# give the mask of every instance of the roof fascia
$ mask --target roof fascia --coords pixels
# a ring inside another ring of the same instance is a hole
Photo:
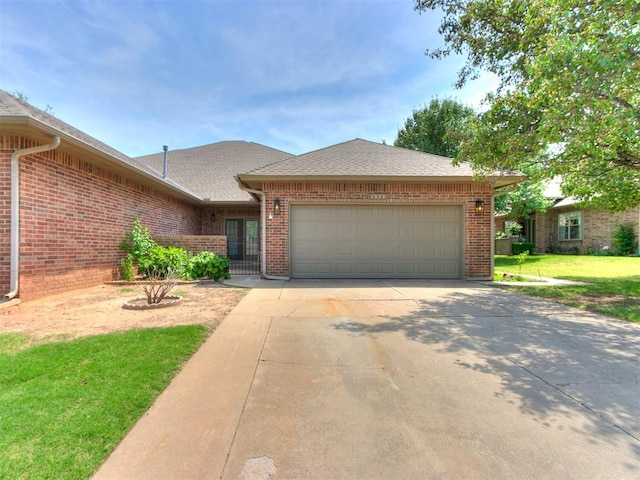
[[[72,155],[87,159],[98,166],[103,167],[137,181],[146,186],[151,186],[159,191],[192,203],[202,203],[202,198],[177,186],[165,182],[161,179],[90,145],[62,131],[30,117],[24,116],[0,116],[0,130],[3,135],[10,135],[23,136],[38,141],[50,141],[50,136],[59,136],[61,140],[60,151],[64,151]]]
[[[297,182],[320,181],[345,182],[356,182],[360,183],[364,182],[385,183],[389,182],[408,183],[432,183],[436,184],[449,183],[491,183],[495,189],[523,182],[527,177],[518,175],[508,176],[489,176],[482,179],[478,179],[471,176],[361,176],[340,176],[332,175],[320,176],[316,175],[312,176],[276,175],[248,175],[247,174],[236,177],[238,181],[252,188],[259,188],[262,183],[269,182]]]

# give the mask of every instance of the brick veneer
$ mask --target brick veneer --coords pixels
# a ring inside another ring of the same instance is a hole
[[[492,188],[490,184],[478,182],[450,184],[428,183],[353,183],[331,182],[265,182],[262,189],[266,195],[267,216],[273,212],[274,199],[279,198],[281,202],[281,213],[266,221],[267,252],[266,261],[267,274],[277,276],[289,276],[289,206],[293,203],[319,204],[327,203],[378,204],[458,204],[464,206],[464,278],[489,278],[491,274],[491,227],[492,217],[490,211]],[[475,212],[475,202],[478,198],[483,200],[487,208],[481,213]],[[372,201],[372,194],[379,198]]]
[[[153,236],[173,234],[198,234],[202,231],[200,207],[190,205],[77,157],[69,155],[61,147],[56,150],[20,158],[20,216],[21,228],[19,297],[24,300],[81,287],[90,286],[119,277],[119,263],[122,253],[118,247],[134,218],[140,219]],[[40,145],[22,137],[0,135],[0,296],[9,290],[10,248],[10,161],[13,150]]]
[[[637,209],[631,209],[621,213],[612,214],[608,212],[595,211],[590,209],[577,210],[574,206],[562,209],[550,209],[544,214],[536,214],[536,252],[541,253],[547,252],[550,246],[559,247],[563,249],[567,249],[573,246],[577,247],[579,252],[584,253],[587,246],[596,249],[605,246],[610,246],[612,241],[612,235],[618,223],[630,223],[634,226],[634,230],[638,235],[638,219],[639,213]],[[575,211],[582,211],[582,231],[583,239],[576,241],[558,241],[558,215],[562,213],[574,212]]]
[[[248,207],[222,207],[204,208],[202,215],[202,234],[207,235],[225,235],[224,224],[226,219],[239,219],[243,218],[260,219],[260,207],[258,203],[254,206]],[[211,222],[211,215],[215,213],[215,221]]]

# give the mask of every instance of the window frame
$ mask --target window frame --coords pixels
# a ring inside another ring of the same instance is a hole
[[[571,211],[573,212],[558,213],[557,229],[558,241],[579,241],[583,240],[583,218],[582,211]],[[572,229],[576,227],[578,228],[578,237],[571,237]],[[572,224],[571,221],[577,219],[577,224]],[[561,232],[564,230],[565,238],[562,238]]]

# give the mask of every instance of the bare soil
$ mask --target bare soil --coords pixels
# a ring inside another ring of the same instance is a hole
[[[177,305],[153,310],[129,310],[122,308],[123,303],[145,296],[141,286],[137,285],[124,286],[107,284],[89,288],[71,291],[5,307],[0,306],[0,333],[14,332],[27,334],[36,338],[58,337],[67,339],[139,328],[163,327],[192,324],[203,324],[213,328],[219,324],[244,296],[248,290],[239,288],[225,287],[215,282],[182,284],[176,285],[170,294],[183,296],[183,301]]]

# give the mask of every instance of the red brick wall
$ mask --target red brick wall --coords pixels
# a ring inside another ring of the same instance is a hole
[[[224,224],[226,219],[232,219],[249,218],[260,219],[260,207],[258,203],[254,206],[248,207],[222,207],[204,208],[202,214],[202,235],[224,235]],[[211,222],[211,215],[215,212],[215,221]]]
[[[182,248],[189,252],[196,254],[205,251],[214,253],[223,256],[227,256],[227,240],[226,236],[216,235],[172,235],[168,236],[163,236],[155,238],[158,244],[165,246],[172,246]]]
[[[597,250],[604,246],[610,246],[612,241],[612,235],[618,223],[630,223],[634,225],[634,230],[638,235],[638,219],[639,213],[637,209],[629,210],[625,212],[614,214],[586,209],[582,210],[582,231],[583,239],[578,241],[558,241],[558,214],[567,212],[580,211],[572,207],[561,209],[550,209],[544,214],[536,214],[536,251],[541,254],[548,251],[550,246],[559,247],[566,250],[575,245],[581,253],[585,253],[586,246]]]
[[[132,219],[137,218],[146,226],[153,237],[170,234],[199,234],[202,230],[200,208],[175,199],[76,157],[67,154],[60,149],[20,158],[20,184],[21,194],[20,209],[21,235],[19,296],[23,299],[31,299],[71,289],[93,285],[119,277],[119,262],[123,252],[117,247],[131,227]],[[2,295],[9,290],[10,214],[10,158],[13,150],[36,146],[30,140],[20,137],[0,136],[0,260],[0,287]]]
[[[262,185],[266,195],[267,216],[273,212],[274,199],[279,198],[281,202],[281,213],[266,221],[267,251],[266,262],[267,274],[277,276],[289,276],[289,205],[295,202],[314,203],[318,204],[327,203],[396,204],[464,204],[465,226],[464,251],[464,274],[466,278],[488,278],[491,274],[491,228],[492,216],[490,211],[492,188],[489,184],[477,183],[446,184],[420,183],[351,183],[329,182],[268,182]],[[476,198],[485,201],[485,210],[481,214],[475,211]],[[384,195],[384,199],[374,200],[370,199],[371,194]]]

